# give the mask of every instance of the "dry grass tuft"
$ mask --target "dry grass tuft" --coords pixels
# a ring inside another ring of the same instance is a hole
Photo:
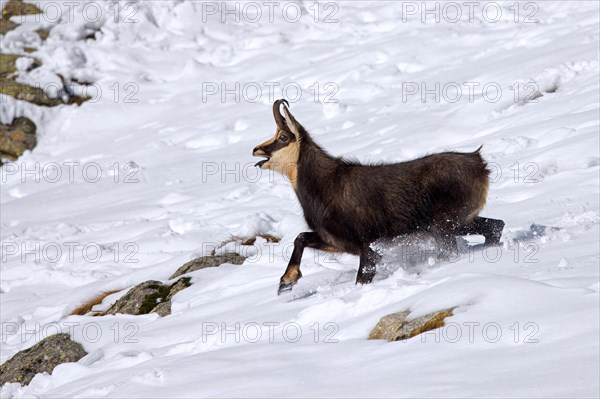
[[[255,244],[257,237],[263,238],[269,243],[279,243],[281,240],[281,238],[270,234],[261,233],[250,237],[245,237],[233,235],[227,239],[223,241],[218,245],[217,249],[221,249],[230,243],[239,243],[243,246],[251,246]],[[216,256],[216,249],[211,252],[211,256]]]
[[[73,310],[69,315],[84,315],[92,312],[92,308],[97,305],[102,303],[104,299],[108,296],[121,291],[121,288],[116,290],[112,290],[104,291],[93,297],[88,300]]]

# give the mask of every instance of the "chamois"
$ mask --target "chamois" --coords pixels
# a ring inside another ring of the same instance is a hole
[[[457,252],[456,235],[478,234],[485,236],[485,245],[495,245],[499,243],[504,225],[504,221],[477,216],[486,203],[490,172],[478,149],[471,153],[445,152],[426,156],[411,161],[388,164],[363,165],[358,162],[332,156],[314,142],[310,135],[291,113],[287,100],[276,100],[272,106],[276,127],[275,136],[254,148],[252,155],[266,158],[256,163],[259,168],[274,170],[288,177],[297,195],[307,223],[312,231],[299,234],[294,242],[294,249],[286,270],[280,280],[278,294],[289,290],[301,278],[300,265],[303,252],[305,247],[334,252],[344,252],[360,256],[360,262],[356,282],[363,284],[372,282],[380,255],[370,247],[377,240],[424,232],[433,235],[441,255]],[[282,103],[285,117],[280,111]]]

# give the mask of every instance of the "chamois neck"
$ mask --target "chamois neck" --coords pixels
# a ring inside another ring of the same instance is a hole
[[[327,184],[329,176],[334,173],[340,161],[337,158],[333,157],[311,139],[307,134],[300,142],[300,149],[297,172],[298,174],[297,179],[298,183],[307,186],[315,186],[323,183]]]

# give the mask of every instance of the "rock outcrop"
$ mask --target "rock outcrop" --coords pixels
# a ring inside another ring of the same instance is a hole
[[[237,253],[224,253],[226,254],[211,256],[206,256],[195,259],[186,263],[177,270],[169,279],[173,279],[185,274],[195,271],[211,267],[216,267],[226,263],[238,265],[242,265],[246,258]]]
[[[49,336],[30,348],[19,352],[10,359],[0,366],[0,386],[10,382],[15,382],[25,385],[29,384],[36,374],[44,372],[51,373],[58,364],[78,361],[87,354],[79,343],[72,341],[68,334],[61,333]]]
[[[130,314],[136,315],[156,313],[162,316],[170,315],[171,309],[171,298],[178,292],[190,286],[190,278],[183,277],[170,285],[157,281],[152,280],[144,282],[130,289],[124,296],[119,299],[106,311],[98,315]]]

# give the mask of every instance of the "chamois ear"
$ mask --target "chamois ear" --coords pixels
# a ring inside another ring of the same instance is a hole
[[[286,130],[286,123],[285,119],[281,114],[280,109],[281,103],[288,104],[287,100],[281,99],[280,100],[276,100],[273,104],[273,113],[276,124],[278,128],[282,130]]]
[[[303,128],[296,120],[289,110],[287,102],[286,104],[283,108],[284,109],[285,117],[285,123],[288,130],[296,136],[296,139],[300,139]]]

